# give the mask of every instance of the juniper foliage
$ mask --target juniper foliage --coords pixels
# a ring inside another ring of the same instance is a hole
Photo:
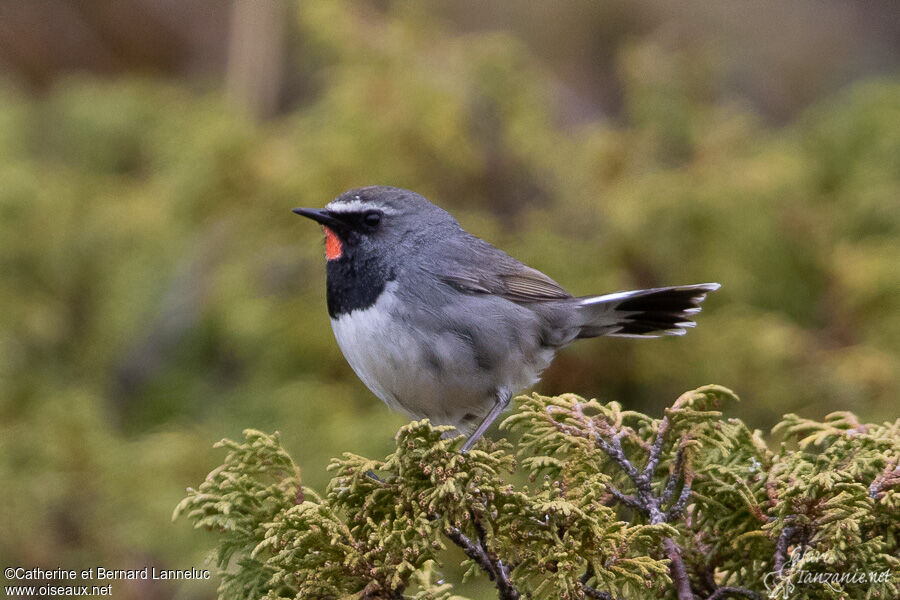
[[[679,600],[739,598],[896,598],[900,593],[897,571],[900,553],[900,422],[862,425],[851,413],[834,413],[820,423],[788,414],[773,431],[779,445],[773,452],[758,431],[750,431],[740,420],[724,418],[719,406],[737,397],[723,386],[705,386],[681,395],[660,419],[575,395],[522,397],[501,427],[519,436],[517,452],[508,441],[483,441],[467,455],[459,454],[461,439],[441,439],[447,427],[433,427],[426,421],[413,422],[398,431],[396,451],[380,461],[346,453],[327,467],[334,474],[323,496],[301,485],[300,470],[282,447],[278,436],[247,429],[243,443],[224,440],[218,445],[228,450],[225,462],[179,504],[174,513],[219,533],[220,598],[328,598],[462,600],[439,575],[441,552],[452,545],[465,552],[466,577],[489,577],[501,600],[524,598],[602,599],[675,598]],[[518,471],[528,475],[528,485],[513,485],[508,478]]]

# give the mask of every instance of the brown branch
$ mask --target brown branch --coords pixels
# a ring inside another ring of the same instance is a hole
[[[665,437],[671,425],[667,416],[660,421],[654,441],[650,448],[648,460],[644,470],[639,472],[625,454],[620,441],[623,431],[613,432],[609,426],[603,433],[612,434],[608,442],[599,432],[594,435],[595,444],[624,471],[635,485],[637,492],[637,496],[628,496],[612,486],[607,488],[616,499],[627,505],[637,509],[649,516],[651,524],[665,523],[679,516],[686,506],[690,496],[692,476],[680,472],[684,470],[684,444],[680,444],[669,480],[661,496],[654,495],[652,488],[653,476],[661,458]],[[663,541],[664,550],[670,561],[669,569],[679,600],[694,600],[686,567],[681,555],[681,549],[672,538],[666,537]],[[666,511],[662,511],[663,497],[667,500],[672,496],[677,485],[677,480],[683,478],[684,485],[677,501]]]
[[[706,600],[719,600],[727,596],[741,596],[755,600],[763,600],[764,596],[761,594],[745,588],[727,586],[716,589]]]
[[[466,555],[480,566],[496,584],[499,594],[499,600],[516,600],[520,599],[520,593],[510,579],[509,567],[497,558],[492,558],[486,549],[481,528],[475,527],[479,532],[479,539],[473,541],[459,529],[455,527],[449,527],[443,532],[447,537],[463,550]]]
[[[682,472],[684,468],[685,452],[687,436],[682,436],[677,449],[671,472],[661,498],[661,502],[665,504],[669,502],[674,494],[679,479],[678,474]]]
[[[664,538],[663,544],[666,554],[670,560],[670,574],[676,589],[678,600],[693,600],[694,597],[690,586],[690,582],[684,562],[681,555],[681,550],[677,543],[671,538]]]
[[[774,572],[780,572],[783,570],[787,555],[787,549],[791,540],[796,532],[796,528],[792,526],[786,526],[782,531],[776,544],[776,550],[774,556],[773,562]]]
[[[692,482],[691,476],[686,474],[683,487],[678,499],[665,513],[665,522],[669,522],[679,516],[685,508],[690,497]],[[671,478],[675,478],[674,473]]]
[[[869,488],[869,494],[871,498],[878,500],[886,493],[885,489],[900,485],[900,465],[898,465],[900,458],[890,462],[883,473],[874,479]],[[890,465],[893,464],[893,469]]]
[[[660,460],[665,438],[670,426],[670,422],[668,417],[664,417],[660,422],[654,442],[650,450],[648,460],[641,477],[648,483],[652,482],[653,476]]]
[[[361,598],[361,600],[375,600],[383,598],[390,600],[405,600],[401,589],[397,590],[387,590],[386,592],[380,591],[363,591]],[[385,592],[387,595],[383,595]]]
[[[594,439],[599,448],[605,453],[637,484],[642,479],[641,475],[631,462],[627,458],[621,445],[620,439],[624,432],[621,431],[612,435],[609,442],[604,439],[600,433],[594,435]]]
[[[626,505],[643,514],[648,515],[648,512],[645,506],[634,496],[625,494],[614,486],[608,484],[606,487],[607,491],[618,501]]]
[[[500,594],[500,600],[517,600],[520,594],[510,579],[509,567],[489,549],[488,545],[487,534],[482,525],[477,515],[470,511],[471,519],[477,535],[479,544],[482,548],[490,561],[494,566],[497,587]]]
[[[476,562],[482,569],[486,571],[491,579],[494,580],[494,567],[481,545],[473,542],[458,528],[454,527],[445,528],[444,534],[459,547],[461,548],[468,557]]]
[[[592,565],[589,562],[585,573],[579,578],[579,582],[586,597],[602,600],[619,600],[610,593],[602,591],[588,585],[588,581],[594,576],[594,570]]]
[[[616,597],[611,594],[610,593],[598,590],[584,583],[581,583],[582,590],[587,597],[600,600],[616,600]]]
[[[636,488],[636,494],[628,495],[612,485],[607,485],[607,490],[617,501],[638,511],[648,517],[651,524],[666,523],[680,516],[689,501],[693,476],[685,469],[685,436],[680,440],[672,470],[663,492],[658,496],[653,493],[652,481],[662,455],[666,435],[670,427],[670,421],[666,415],[659,423],[654,441],[647,450],[649,454],[644,470],[639,471],[626,455],[622,447],[621,438],[626,432],[602,421],[595,422],[600,426],[598,432],[590,428],[592,436],[588,436],[583,430],[558,422],[551,418],[550,422],[561,431],[579,436],[592,438],[596,446],[624,471]],[[669,569],[679,600],[694,600],[686,567],[681,554],[681,549],[674,539],[668,537],[663,539],[664,550],[670,562]],[[674,494],[679,480],[683,481],[683,486],[678,498],[667,510],[663,510],[663,505],[669,502]],[[591,596],[584,578],[581,587],[591,597],[607,598],[597,591],[600,596]]]

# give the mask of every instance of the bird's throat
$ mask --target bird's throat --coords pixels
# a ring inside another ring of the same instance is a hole
[[[326,259],[330,261],[340,259],[343,254],[343,246],[341,240],[333,230],[327,226],[323,226],[325,234],[325,249]]]
[[[333,319],[356,310],[368,308],[375,304],[388,282],[394,279],[394,274],[373,257],[358,257],[351,247],[338,258],[326,262],[327,279],[326,285],[328,313]]]

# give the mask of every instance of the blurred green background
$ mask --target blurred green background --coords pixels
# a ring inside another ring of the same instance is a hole
[[[0,483],[6,492],[0,519],[0,566],[86,568],[203,567],[212,540],[169,518],[178,499],[222,459],[210,444],[247,427],[281,431],[308,484],[322,488],[327,459],[344,451],[382,456],[403,419],[391,413],[354,377],[333,340],[325,307],[321,231],[290,213],[294,206],[321,206],[348,187],[382,183],[414,189],[455,214],[466,228],[549,274],[577,295],[660,285],[720,281],[724,288],[707,301],[697,329],[682,339],[582,341],[561,354],[537,389],[546,393],[574,392],[657,414],[684,390],[712,382],[732,387],[744,401],[730,412],[765,430],[787,411],[818,418],[833,410],[855,410],[865,421],[898,417],[900,400],[900,18],[894,2],[581,1],[522,3],[364,1],[305,3],[144,0],[4,0],[0,10]],[[115,598],[209,598],[216,584],[117,584]],[[490,587],[461,587],[478,598]]]

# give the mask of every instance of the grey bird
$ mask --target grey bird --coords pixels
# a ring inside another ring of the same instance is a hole
[[[619,292],[605,295],[574,297],[552,279],[464,230],[454,217],[415,192],[393,187],[373,186],[346,191],[322,209],[296,208],[294,212],[322,224],[325,234],[327,306],[335,338],[348,363],[365,385],[391,408],[416,419],[427,418],[435,425],[453,425],[458,433],[469,435],[461,451],[467,452],[509,404],[513,394],[536,384],[559,350],[577,339],[600,336],[647,337],[685,334],[707,293],[717,290],[720,284],[710,283]]]

